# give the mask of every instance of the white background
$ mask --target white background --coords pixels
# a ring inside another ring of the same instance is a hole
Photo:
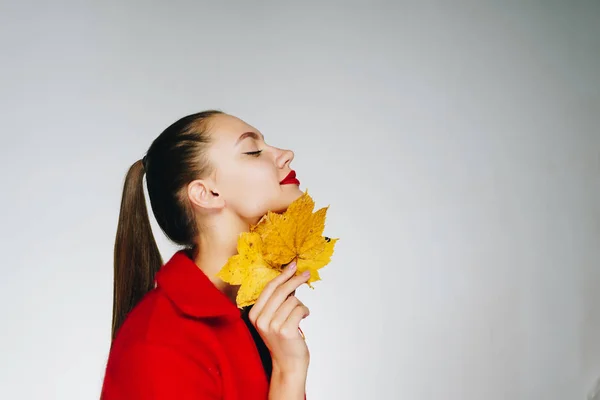
[[[294,149],[297,175],[319,206],[330,204],[326,233],[340,239],[333,261],[322,272],[323,281],[298,293],[313,312],[303,324],[312,354],[307,390],[309,399],[582,400],[600,374],[600,7],[598,1],[420,2],[233,2],[163,1],[141,2],[112,0],[92,2],[2,1],[0,8],[1,211],[0,348],[0,397],[4,399],[98,399],[109,347],[112,299],[112,253],[123,180],[128,167],[143,155],[154,138],[178,117],[211,107],[237,115],[262,131],[272,145]],[[156,234],[165,260],[175,251],[158,230]]]

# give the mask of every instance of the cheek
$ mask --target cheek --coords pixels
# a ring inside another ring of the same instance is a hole
[[[278,201],[281,194],[281,190],[276,176],[274,176],[272,171],[256,168],[246,168],[235,176],[228,177],[224,192],[226,202],[231,209],[244,218],[251,219],[264,215],[268,209],[273,208],[273,203]]]
[[[253,198],[259,198],[272,192],[279,189],[279,185],[277,181],[277,178],[273,173],[272,169],[255,167],[250,168],[248,167],[243,169],[237,178],[234,182],[243,196],[247,196]]]

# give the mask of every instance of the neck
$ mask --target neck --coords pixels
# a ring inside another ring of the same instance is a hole
[[[194,256],[194,260],[197,266],[204,272],[214,285],[234,303],[239,286],[234,286],[227,283],[215,276],[227,262],[229,258],[237,253],[237,243],[240,233],[245,232],[249,230],[249,225],[233,218],[219,218],[219,221],[212,221],[203,225],[204,227],[197,241],[197,250]]]

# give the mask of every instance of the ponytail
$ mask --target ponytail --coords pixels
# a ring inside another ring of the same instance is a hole
[[[125,178],[114,251],[114,287],[112,333],[113,340],[126,317],[147,292],[153,289],[155,276],[163,264],[159,250],[152,233],[144,193],[144,174],[146,177],[148,195],[156,221],[169,240],[178,245],[193,249],[199,233],[194,211],[185,195],[187,185],[200,177],[207,176],[212,170],[206,154],[211,141],[208,133],[209,119],[223,112],[213,110],[209,110],[186,116],[178,120],[165,129],[152,143],[143,159],[135,162],[130,168]]]
[[[114,250],[114,274],[112,331],[111,336],[113,341],[127,315],[148,291],[154,289],[154,278],[163,263],[160,253],[152,232],[144,195],[143,182],[145,170],[142,160],[138,160],[132,165],[127,173],[124,184]]]

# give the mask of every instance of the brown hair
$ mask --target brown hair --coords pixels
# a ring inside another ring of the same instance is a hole
[[[143,160],[136,161],[128,170],[124,184],[114,250],[114,280],[112,334],[112,340],[128,314],[149,290],[154,289],[154,279],[163,262],[152,232],[144,196],[143,179],[145,173],[148,192],[152,210],[160,228],[171,241],[179,245],[189,248],[196,247],[194,242],[198,235],[198,228],[195,221],[193,210],[187,200],[186,185],[192,181],[212,173],[206,155],[206,151],[210,142],[208,122],[212,116],[223,113],[220,111],[208,110],[181,118],[163,131],[152,143]]]

